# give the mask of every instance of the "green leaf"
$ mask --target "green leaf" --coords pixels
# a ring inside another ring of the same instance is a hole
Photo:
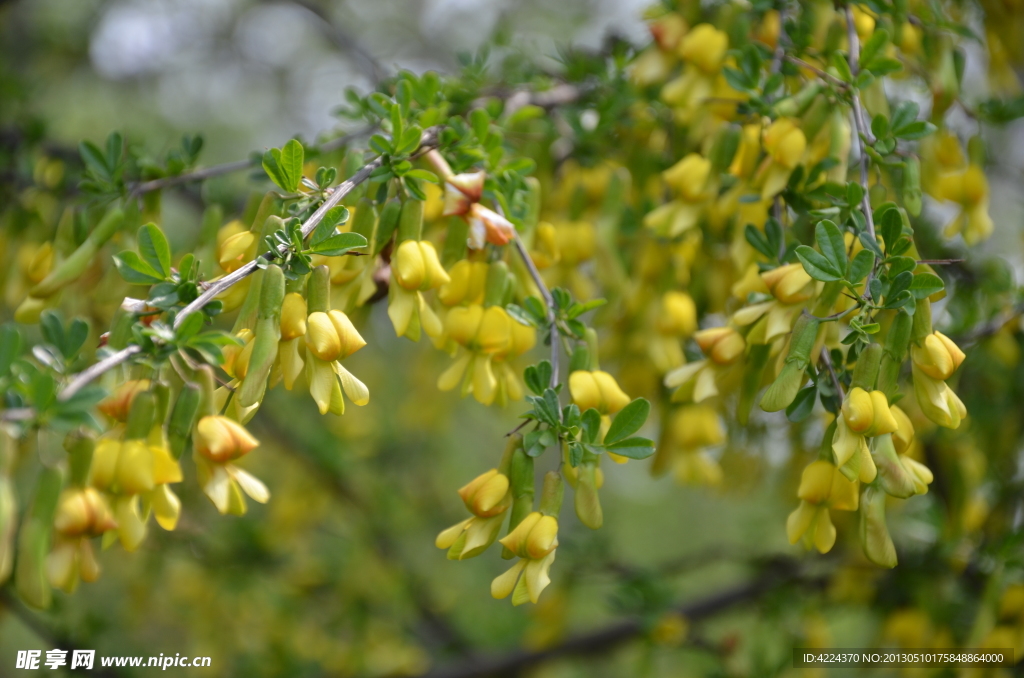
[[[893,130],[893,136],[907,140],[916,140],[933,134],[937,129],[935,125],[926,121],[915,121],[904,126]]]
[[[22,340],[21,334],[16,326],[12,323],[6,323],[0,327],[0,377],[6,376],[11,366],[20,353]]]
[[[884,114],[878,114],[872,119],[871,128],[872,133],[876,138],[881,139],[887,136],[889,131],[889,122]]]
[[[774,260],[778,256],[778,251],[773,249],[764,233],[751,224],[748,224],[745,228],[744,234],[747,241],[753,248],[770,260]]]
[[[845,275],[848,261],[845,247],[845,243],[842,233],[831,220],[823,220],[817,224],[815,231],[816,242],[822,254],[833,266],[839,273],[840,277]]]
[[[805,244],[796,248],[796,254],[808,275],[817,280],[826,282],[837,281],[843,278],[842,273],[836,269],[834,265],[821,254]]]
[[[327,212],[310,237],[310,245],[315,246],[322,242],[336,233],[338,224],[342,224],[347,222],[349,217],[349,209],[343,206],[336,206]]]
[[[864,247],[875,254],[876,257],[880,259],[884,257],[882,250],[878,243],[877,239],[872,237],[866,232],[861,232],[859,236],[859,240]]]
[[[330,237],[312,247],[309,251],[313,253],[328,256],[338,256],[346,253],[354,249],[362,248],[367,246],[367,240],[363,235],[356,233],[350,232],[348,233],[341,233]]]
[[[524,372],[524,379],[529,389],[539,395],[543,393],[550,383],[552,372],[552,366],[546,359],[536,365],[532,365],[526,368]]]
[[[99,178],[107,181],[111,181],[111,169],[108,168],[104,154],[94,143],[87,141],[82,141],[79,145],[79,152],[86,166]]]
[[[936,293],[941,291],[945,288],[944,283],[937,275],[926,272],[915,274],[909,288],[911,292],[916,299],[924,299]]]
[[[594,408],[590,408],[583,413],[581,418],[582,440],[587,443],[596,443],[600,431],[601,423],[601,414]]]
[[[607,300],[603,298],[597,298],[583,303],[576,303],[568,310],[567,315],[568,319],[573,319],[585,313],[600,307],[606,304]]]
[[[653,441],[640,437],[623,439],[614,444],[606,445],[605,449],[618,455],[634,459],[644,459],[654,454],[655,448]]]
[[[45,310],[40,317],[40,329],[44,339],[48,343],[54,346],[63,353],[63,349],[65,341],[65,335],[63,325],[60,316],[57,312],[50,310]]]
[[[869,39],[862,45],[859,61],[859,67],[862,69],[869,68],[875,58],[882,54],[890,39],[889,33],[884,29],[879,29],[874,31]]]
[[[302,178],[302,172],[304,161],[304,149],[301,143],[295,139],[290,139],[282,149],[278,161],[283,172],[288,182],[287,190],[294,192],[298,187]]]
[[[646,421],[650,411],[650,402],[643,398],[637,398],[630,403],[617,414],[605,436],[604,443],[607,445],[615,443],[632,435],[638,431]]]
[[[89,323],[80,318],[75,318],[70,324],[65,339],[63,349],[64,355],[66,359],[70,360],[76,356],[81,349],[88,337],[89,329]]]
[[[204,323],[204,319],[202,313],[191,313],[182,321],[176,331],[176,335],[179,340],[186,341],[192,338],[199,333],[202,328]]]
[[[897,106],[893,111],[891,115],[890,128],[894,130],[901,128],[916,120],[919,113],[919,106],[916,102],[910,101],[905,101]]]
[[[889,266],[888,272],[889,278],[894,278],[904,271],[912,271],[917,265],[916,260],[910,257],[896,256],[888,258],[887,262]]]
[[[890,283],[890,287],[887,296],[887,301],[894,299],[899,296],[900,293],[909,289],[915,276],[910,271],[904,271],[893,278]]]
[[[422,169],[412,169],[405,174],[405,178],[412,178],[437,184],[441,183],[439,178],[432,172]]]
[[[842,53],[837,51],[832,54],[830,63],[836,70],[840,79],[847,83],[853,83],[853,76],[846,58]]]
[[[875,261],[875,256],[871,251],[864,249],[859,252],[852,261],[848,275],[848,280],[854,284],[858,283],[873,269]]]
[[[817,385],[811,385],[799,391],[795,398],[785,410],[786,416],[789,421],[796,422],[804,421],[812,412],[817,394]]]
[[[124,251],[114,256],[115,267],[124,280],[131,284],[150,284],[163,282],[164,278],[151,266],[140,258],[136,252],[130,251]]]
[[[422,129],[418,126],[412,126],[404,131],[400,137],[395,140],[395,155],[407,155],[416,150],[422,137]]]
[[[165,278],[169,277],[171,273],[171,251],[167,240],[160,228],[155,223],[149,223],[139,228],[137,236],[139,249],[142,259]]]

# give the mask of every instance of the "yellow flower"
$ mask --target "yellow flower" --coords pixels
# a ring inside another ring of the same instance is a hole
[[[824,460],[818,460],[813,462],[804,469],[797,494],[801,501],[798,507],[787,518],[787,535],[791,544],[795,544],[806,534],[810,534],[810,541],[820,553],[827,553],[833,547],[836,537],[836,531],[831,519],[830,510],[857,511],[859,500],[859,485],[857,481],[850,481],[842,475],[836,467]]]
[[[217,463],[221,463],[240,458],[259,446],[259,441],[252,436],[243,426],[232,420],[220,415],[213,415],[201,418],[196,426],[194,438],[194,446],[197,453],[203,457]]]
[[[784,189],[792,172],[801,161],[807,146],[807,139],[795,120],[788,118],[778,118],[764,133],[763,146],[769,157],[761,170],[762,198],[767,199],[773,197]]]
[[[847,395],[843,404],[832,443],[832,448],[837,466],[842,467],[850,473],[850,478],[855,476],[865,483],[873,482],[877,474],[877,468],[868,448],[867,438],[897,432],[898,422],[891,412],[886,396],[880,391],[868,392],[856,386]]]
[[[499,542],[521,559],[511,568],[493,580],[491,588],[492,597],[502,599],[512,594],[513,605],[518,605],[528,601],[537,602],[541,593],[550,584],[549,569],[554,560],[557,544],[558,521],[555,517],[544,515],[539,512],[532,512],[526,516],[512,532]]]
[[[800,263],[787,264],[759,274],[772,295],[783,304],[798,304],[809,300],[815,296],[815,284],[813,280]]]
[[[606,372],[598,370],[594,371],[579,370],[570,374],[569,381],[570,394],[574,403],[583,411],[593,408],[603,415],[614,414],[630,403],[629,396],[624,393],[614,378]]]
[[[122,422],[126,420],[132,401],[139,393],[149,390],[151,382],[147,379],[127,381],[118,386],[114,391],[97,405],[97,409],[107,416],[116,421]]]
[[[483,517],[490,517],[502,513],[508,506],[501,506],[507,496],[509,485],[509,478],[496,469],[492,469],[476,478],[458,491],[468,510],[475,515]]]
[[[60,497],[54,523],[54,530],[66,537],[91,537],[98,536],[117,527],[110,508],[105,498],[93,487],[71,488],[64,491]]]
[[[305,337],[307,349],[315,356],[321,360],[329,362],[346,358],[363,348],[366,343],[345,313],[337,310],[332,310],[326,313],[322,312],[314,312],[308,316]]]
[[[734,363],[743,353],[745,349],[745,342],[743,337],[731,327],[717,327],[699,331],[694,336],[695,340],[705,354],[714,362],[720,365],[726,365]]]
[[[449,549],[448,558],[460,560],[477,556],[482,553],[496,540],[504,519],[504,515],[511,503],[508,477],[496,469],[492,469],[476,478],[458,491],[467,509],[473,516],[441,532],[435,540],[435,544],[438,548]]]
[[[961,172],[946,174],[938,179],[934,193],[937,198],[958,203],[961,207],[961,212],[946,229],[946,235],[951,236],[961,232],[967,245],[973,245],[990,237],[994,227],[989,211],[989,184],[981,167],[971,164]]]
[[[917,363],[913,361],[912,372],[915,395],[922,411],[928,419],[943,427],[954,429],[958,428],[967,411],[963,403],[951,388],[942,380],[931,377],[920,368]]]
[[[911,348],[911,358],[917,368],[930,377],[937,380],[945,380],[950,378],[965,358],[965,354],[953,341],[940,332],[935,331],[931,334],[927,335],[920,344],[914,344]]]
[[[665,425],[652,467],[652,473],[657,475],[671,468],[676,481],[682,484],[717,485],[722,481],[722,468],[707,452],[706,448],[722,444],[725,440],[725,432],[717,411],[709,405],[686,405],[674,411]]]
[[[225,272],[230,273],[242,267],[253,256],[257,238],[256,234],[250,231],[242,231],[226,237],[222,242],[218,243],[217,254],[218,263]]]
[[[727,34],[717,29],[710,24],[703,23],[696,26],[679,41],[678,55],[685,61],[694,65],[706,74],[714,75],[722,68],[729,42]]]
[[[281,331],[281,341],[289,341],[305,335],[307,326],[307,304],[305,298],[299,293],[294,292],[285,295],[282,306],[280,323]]]
[[[406,240],[399,246],[395,255],[392,260],[392,269],[395,279],[401,287],[407,290],[429,290],[450,282],[450,277],[441,265],[436,251],[432,243],[425,241]]]
[[[457,262],[448,273],[449,280],[438,289],[438,298],[445,306],[455,306],[461,304],[483,304],[488,270],[488,263],[463,259]]]

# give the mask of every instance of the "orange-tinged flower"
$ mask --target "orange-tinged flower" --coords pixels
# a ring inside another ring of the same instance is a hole
[[[242,457],[258,447],[259,443],[243,426],[232,420],[220,415],[212,415],[201,418],[196,426],[194,440],[195,449],[199,454],[213,462],[221,463]]]

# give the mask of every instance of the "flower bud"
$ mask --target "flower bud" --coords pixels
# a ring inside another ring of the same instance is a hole
[[[912,370],[915,394],[922,411],[928,419],[943,427],[954,429],[958,428],[962,420],[967,414],[966,408],[954,391],[942,380],[938,380],[929,376],[921,370],[915,361]]]
[[[149,390],[151,382],[147,379],[130,380],[121,384],[108,396],[101,401],[97,407],[101,412],[116,421],[122,422],[127,419],[131,404],[137,394]]]
[[[736,361],[743,353],[746,346],[744,338],[731,327],[717,327],[699,331],[694,334],[694,338],[704,353],[716,363],[720,365],[727,365]]]
[[[717,29],[710,24],[704,23],[696,26],[679,41],[678,54],[683,60],[693,64],[706,74],[715,74],[719,72],[724,61],[729,42],[727,34]]]
[[[42,245],[35,247],[25,244],[19,252],[18,263],[22,273],[27,280],[34,285],[39,283],[47,276],[53,265],[54,257],[53,244],[45,241]]]
[[[438,289],[438,299],[447,306],[453,306],[464,303],[471,304],[479,304],[483,302],[484,291],[488,268],[487,262],[475,262],[464,259],[457,262],[448,273],[449,280]]]
[[[850,430],[865,437],[872,437],[883,434],[896,432],[898,424],[890,411],[887,398],[881,391],[873,391],[869,393],[858,387],[854,387],[848,394],[842,408],[842,414]]]
[[[484,309],[476,340],[481,350],[485,353],[505,353],[511,345],[513,320],[501,306],[492,306]]]
[[[217,256],[219,266],[226,272],[230,273],[242,267],[248,258],[250,248],[255,244],[257,235],[250,231],[242,231],[228,237],[218,245]]]
[[[399,245],[391,264],[397,282],[404,288],[410,290],[418,290],[427,278],[426,266],[418,241],[408,240]]]
[[[912,445],[914,438],[914,428],[912,422],[903,410],[895,405],[891,405],[890,411],[897,424],[897,429],[892,435],[893,442],[896,452],[901,455],[905,454]]]
[[[926,336],[920,345],[911,346],[911,356],[914,363],[923,373],[937,380],[946,380],[952,375],[964,360],[965,355],[955,343],[943,334],[937,331]]]
[[[794,169],[800,162],[807,147],[807,139],[794,120],[787,118],[779,118],[765,131],[763,145],[774,162],[788,169]]]
[[[821,504],[826,502],[830,496],[836,468],[829,462],[822,460],[816,460],[807,466],[803,471],[797,494],[799,498],[814,504]]]
[[[696,306],[691,296],[685,292],[677,291],[668,291],[662,297],[657,322],[658,331],[666,335],[687,337],[693,334],[697,327]]]
[[[509,505],[505,500],[509,487],[509,480],[507,476],[497,471],[497,469],[492,469],[476,478],[458,491],[468,510],[479,517],[489,517],[497,515],[505,511]]]
[[[235,335],[243,344],[230,344],[221,349],[225,360],[221,367],[229,376],[240,379],[245,377],[252,349],[253,332],[249,329],[242,329]]]
[[[662,173],[665,182],[671,187],[686,201],[691,203],[700,202],[708,196],[705,189],[711,170],[711,162],[697,153],[691,153]]]
[[[556,517],[543,515],[539,512],[531,512],[509,535],[498,541],[518,557],[536,560],[543,558],[556,548],[557,542],[558,523]]]
[[[787,304],[797,304],[809,300],[814,296],[815,286],[813,280],[800,263],[795,263],[786,265],[761,273],[760,276],[772,295],[782,303]]]
[[[151,490],[155,486],[154,473],[154,462],[153,455],[146,441],[136,439],[124,441],[121,445],[115,473],[115,488],[121,493],[131,495],[137,494]]]
[[[105,499],[96,489],[90,487],[82,489],[70,489],[63,492],[59,501],[53,527],[56,531],[67,537],[87,536],[94,537],[116,528],[112,513]]]
[[[232,420],[220,415],[212,415],[201,418],[197,424],[194,439],[194,448],[199,454],[213,462],[222,463],[239,458],[247,454],[257,447],[259,443],[243,426]]]
[[[445,321],[446,330],[450,338],[463,346],[468,346],[475,338],[480,328],[484,313],[483,307],[477,303],[469,306],[453,308],[448,314]]]
[[[366,345],[365,341],[358,332],[346,314],[337,310],[332,310],[326,313],[318,312],[311,313],[307,320],[307,330],[305,336],[306,346],[315,356],[327,362],[346,358]]]
[[[625,394],[611,375],[603,371],[591,371],[579,370],[570,374],[569,381],[570,393],[575,404],[583,411],[593,408],[603,415],[614,414],[627,405],[630,401],[629,396]]]
[[[307,306],[305,298],[299,293],[294,292],[285,295],[281,310],[280,330],[281,334],[281,341],[288,341],[306,335]]]

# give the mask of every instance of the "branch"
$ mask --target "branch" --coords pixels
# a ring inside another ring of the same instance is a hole
[[[859,92],[856,88],[851,88],[853,107],[853,118],[856,131],[853,138],[859,156],[860,172],[860,180],[864,193],[861,203],[863,213],[865,217],[867,230],[872,239],[876,239],[872,210],[870,204],[868,178],[868,158],[864,145],[865,141],[874,143],[870,131],[865,124]],[[859,69],[860,46],[850,4],[845,6],[845,10],[849,48],[849,66],[852,74],[856,78]]]
[[[785,60],[798,66],[809,70],[840,89],[848,89],[850,85],[836,77],[817,67],[795,56],[789,55],[784,55]]]
[[[382,166],[383,162],[382,157],[378,157],[365,165],[352,176],[336,186],[330,196],[300,227],[303,238],[308,237],[322,220],[327,212],[335,206],[358,185],[369,178],[373,171]],[[187,316],[199,311],[217,296],[256,271],[258,267],[255,260],[233,272],[211,283],[207,289],[196,299],[181,310],[176,316],[173,327],[177,328]],[[87,384],[107,371],[123,363],[142,350],[138,345],[132,345],[96,363],[74,377],[57,398],[63,401],[71,397]],[[417,153],[437,146],[440,126],[425,129]],[[284,245],[277,251],[282,255],[286,250]]]
[[[595,655],[603,653],[642,635],[646,629],[642,619],[627,619],[590,632],[572,637],[555,646],[535,651],[515,651],[503,656],[473,660],[451,667],[437,669],[422,675],[421,678],[482,678],[486,676],[515,676],[532,667],[550,660],[573,655]],[[790,565],[784,572],[773,569],[748,582],[691,603],[678,606],[675,610],[690,621],[706,618],[744,603],[754,601],[786,584],[802,581]],[[801,582],[813,586],[818,586],[825,582],[821,579],[805,579]]]
[[[825,365],[831,377],[832,382],[841,401],[845,400],[845,394],[836,374],[828,348],[821,348],[821,360]]]
[[[239,160],[212,166],[173,176],[136,183],[129,192],[129,197],[135,197],[150,192],[189,183],[196,182],[260,166],[261,162],[259,158],[255,157],[244,160]],[[375,128],[367,128],[339,136],[311,149],[321,153],[326,153],[336,150],[358,136],[371,132]]]
[[[531,277],[544,299],[547,309],[547,317],[551,327],[551,358],[552,372],[550,385],[553,389],[559,382],[559,343],[560,337],[554,310],[555,306],[553,297],[543,280],[535,264],[526,249],[518,232],[515,232],[513,240],[517,251],[524,263]]]

